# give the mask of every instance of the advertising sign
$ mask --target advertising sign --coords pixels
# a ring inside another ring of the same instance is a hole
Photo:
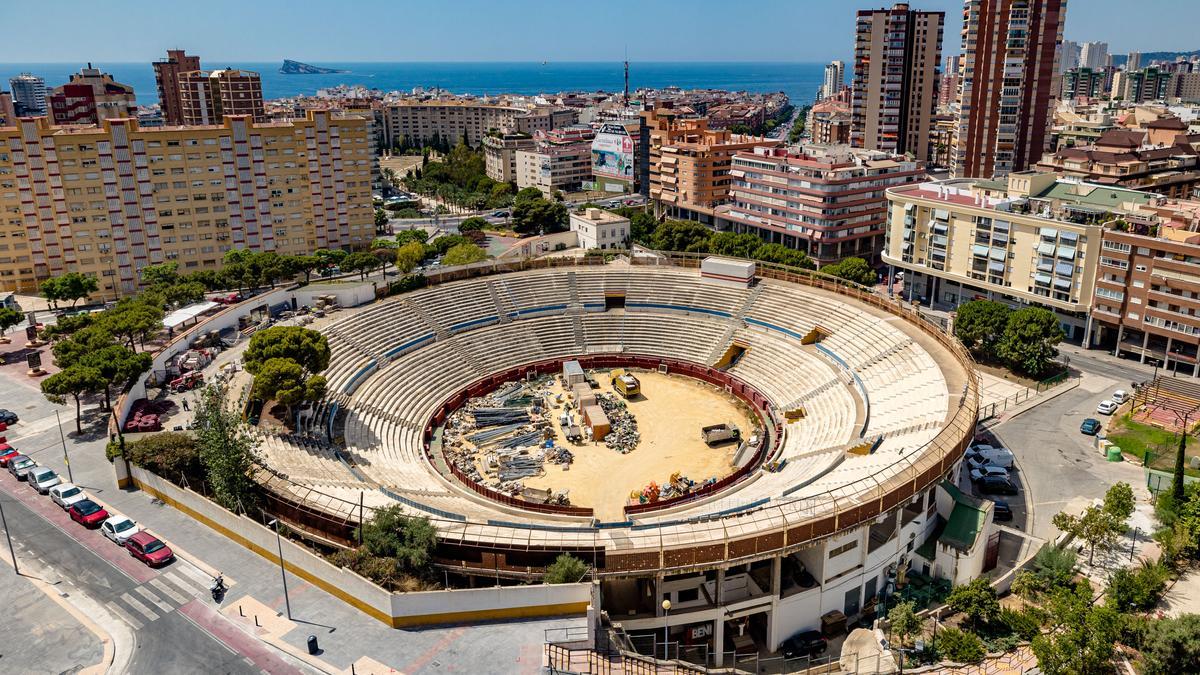
[[[634,144],[625,127],[615,124],[604,124],[595,137],[592,146],[592,167],[594,176],[611,178],[630,182],[634,181]]]

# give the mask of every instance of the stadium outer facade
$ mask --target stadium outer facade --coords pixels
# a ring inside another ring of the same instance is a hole
[[[660,631],[669,624],[676,641],[722,645],[726,631],[750,628],[764,636],[770,650],[799,630],[820,627],[821,617],[835,610],[855,617],[872,598],[886,592],[900,566],[920,564],[913,552],[934,533],[937,485],[953,475],[974,432],[978,411],[978,383],[969,357],[958,343],[908,309],[866,291],[815,275],[759,264],[759,292],[750,291],[740,308],[730,306],[724,316],[757,334],[794,340],[797,354],[803,337],[750,316],[754,303],[810,297],[814,307],[843,308],[846,316],[862,317],[851,333],[808,348],[829,358],[839,386],[861,390],[860,417],[882,419],[883,433],[864,431],[848,445],[820,449],[835,460],[804,485],[748,502],[748,490],[769,490],[776,473],[763,468],[778,459],[785,440],[784,404],[763,393],[757,384],[690,359],[654,355],[638,344],[621,354],[599,344],[580,357],[588,367],[666,365],[670,371],[719,384],[744,399],[767,423],[767,437],[748,469],[713,493],[653,508],[627,507],[625,522],[598,523],[587,509],[526,504],[459,482],[449,494],[465,516],[420,504],[431,490],[389,495],[407,506],[421,506],[439,530],[438,566],[448,572],[489,585],[500,579],[535,578],[561,552],[571,552],[593,566],[603,609],[629,633]],[[437,345],[452,345],[453,360],[481,367],[482,352],[471,352],[476,325],[504,338],[506,330],[523,330],[520,309],[494,321],[472,320],[446,330],[434,308],[442,297],[490,299],[498,309],[513,308],[488,288],[501,283],[508,294],[529,278],[538,289],[550,278],[568,283],[582,314],[562,313],[594,329],[609,310],[581,300],[598,267],[593,259],[543,259],[484,263],[431,274],[431,288],[374,305],[366,311],[389,312],[386,331],[402,331],[403,314],[417,307],[414,321],[435,329],[436,336],[417,337],[418,345],[383,353],[372,347],[368,330],[347,331],[340,321],[328,330],[334,350],[331,381],[332,403],[320,419],[345,428],[349,457],[372,451],[355,445],[353,428],[421,437],[428,470],[440,465],[433,432],[447,415],[468,399],[521,375],[556,372],[565,358],[530,359],[506,369],[491,369],[486,377],[449,384],[449,395],[438,395],[423,430],[406,429],[405,413],[381,410],[360,396],[403,391],[386,373],[405,370],[405,357],[434,364]],[[335,541],[348,541],[363,507],[271,471],[264,478],[273,512]],[[682,318],[654,313],[667,305],[637,300],[636,280],[660,287],[691,283],[699,258],[683,255],[635,259],[627,272],[610,272],[628,283],[620,322],[634,334],[637,315],[649,310],[651,325],[704,332],[707,319],[686,311]],[[922,385],[888,364],[884,380],[877,366],[908,349],[937,363]],[[886,418],[920,413],[915,404],[931,384],[937,419],[916,424]],[[876,353],[848,356],[854,342],[872,342],[871,330],[905,339]],[[819,454],[815,451],[790,457],[795,466],[805,466]],[[871,445],[861,466],[848,449]],[[920,438],[916,447],[899,447],[898,438]],[[453,472],[444,467],[438,479],[454,484]],[[660,605],[665,598],[673,603],[668,617]],[[743,328],[717,337],[717,346]],[[416,375],[435,379],[436,367]]]

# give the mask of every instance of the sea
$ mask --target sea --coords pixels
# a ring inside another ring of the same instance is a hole
[[[382,62],[310,63],[314,65],[348,72],[316,75],[289,75],[278,72],[282,63],[204,61],[204,68],[239,68],[261,73],[265,99],[315,94],[318,90],[339,85],[359,85],[388,92],[438,88],[454,94],[492,95],[505,93],[529,95],[567,91],[620,91],[623,87],[623,64],[619,62]],[[811,102],[823,78],[823,64],[796,62],[633,62],[629,67],[630,90],[675,86],[686,89],[704,88],[756,92],[786,92],[794,105]],[[133,63],[93,63],[118,81],[133,86],[139,105],[157,104],[157,88],[150,62]],[[0,88],[8,89],[8,79],[26,71],[43,77],[49,89],[62,84],[85,63],[0,63]]]

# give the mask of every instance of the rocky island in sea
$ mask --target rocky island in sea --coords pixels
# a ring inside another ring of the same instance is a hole
[[[345,73],[350,71],[328,68],[318,67],[296,61],[285,59],[279,72],[283,74],[324,74]]]

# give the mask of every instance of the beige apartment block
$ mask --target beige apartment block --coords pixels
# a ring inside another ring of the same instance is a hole
[[[320,248],[352,248],[368,245],[374,235],[371,181],[374,156],[368,119],[312,110],[304,121],[256,124],[247,116],[226,117],[221,125],[141,128],[134,119],[110,119],[99,125],[54,126],[45,118],[22,118],[18,126],[0,127],[0,290],[31,292],[44,279],[73,270],[98,277],[101,296],[109,298],[135,292],[141,267],[175,260],[183,272],[218,268],[225,252],[236,247],[298,255]]]
[[[493,104],[469,100],[411,100],[389,104],[383,111],[384,144],[389,148],[405,143],[411,146],[421,146],[437,136],[443,138],[452,146],[463,140],[472,146],[479,146],[489,132],[534,134],[539,131],[547,132],[574,124],[577,118],[576,110],[546,106],[528,108],[514,105]]]
[[[897,187],[888,190],[889,218],[883,261],[906,274],[906,292],[936,307],[950,309],[972,299],[993,299],[1016,306],[1041,305],[1056,312],[1069,338],[1079,340],[1083,337],[1101,255],[1101,242],[1105,227],[1160,196],[1140,191],[1109,187],[1060,178],[1050,173],[1020,172],[999,180],[959,179]]]
[[[482,144],[485,162],[485,174],[494,181],[513,183],[517,182],[517,166],[516,155],[519,150],[532,150],[535,146],[535,141],[531,135],[522,133],[491,133],[484,136]]]

